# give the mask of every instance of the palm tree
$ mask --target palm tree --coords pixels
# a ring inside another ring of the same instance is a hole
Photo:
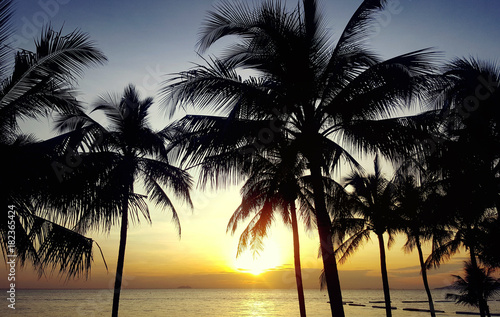
[[[262,250],[262,240],[267,236],[268,230],[275,218],[276,213],[280,214],[285,224],[291,225],[293,234],[294,261],[295,273],[299,303],[300,316],[306,316],[306,312],[301,270],[299,237],[296,202],[299,198],[303,203],[306,199],[302,190],[304,180],[296,176],[301,175],[306,168],[304,159],[297,161],[298,155],[289,148],[278,144],[279,148],[265,156],[256,156],[248,172],[249,176],[242,188],[242,202],[230,219],[227,230],[234,234],[239,223],[249,217],[252,213],[256,214],[241,234],[238,247],[238,256],[249,246],[256,252]],[[301,204],[301,214],[307,219],[304,223],[311,225],[311,212],[309,204]],[[286,153],[291,150],[293,153]]]
[[[65,193],[74,203],[90,193],[80,186],[73,188],[63,188],[51,167],[53,162],[67,157],[64,146],[67,142],[65,135],[48,140],[40,141],[33,136],[20,134],[18,120],[37,119],[53,111],[64,112],[80,107],[72,92],[73,85],[87,67],[104,63],[107,59],[94,45],[86,34],[76,31],[62,35],[62,30],[57,32],[50,27],[45,27],[40,37],[35,43],[35,52],[9,47],[9,40],[13,30],[10,23],[13,2],[1,0],[0,8],[0,145],[4,160],[2,172],[2,186],[0,197],[1,204],[15,206],[16,214],[14,218],[16,235],[16,252],[22,266],[27,260],[34,264],[40,274],[44,274],[46,267],[59,268],[60,273],[66,273],[68,278],[82,274],[88,276],[92,259],[93,240],[86,237],[80,232],[68,229],[64,220],[64,208],[60,208],[59,197]],[[7,217],[2,217],[0,224],[0,242],[4,256],[7,251]],[[76,190],[69,195],[71,189]]]
[[[433,249],[426,261],[427,268],[434,267],[439,267],[441,263],[449,259],[463,248],[468,251],[470,260],[469,264],[475,271],[479,270],[479,265],[478,261],[482,259],[480,256],[481,247],[489,237],[488,232],[488,226],[498,220],[498,216],[496,211],[488,210],[483,211],[466,209],[471,205],[479,203],[471,201],[471,204],[466,204],[462,197],[457,196],[457,191],[453,188],[461,183],[452,185],[454,177],[445,179],[445,184],[449,185],[446,192],[446,195],[439,199],[439,204],[447,207],[440,210],[446,210],[443,216],[448,218],[446,226],[454,233],[450,236],[442,236],[441,244]],[[482,287],[484,286],[476,279],[470,280],[477,283],[475,285],[476,295],[479,300],[479,307],[481,316],[485,316],[487,308],[486,301],[482,296],[483,292]],[[473,192],[469,197],[474,197]],[[459,206],[460,202],[465,205]]]
[[[427,259],[426,264],[427,268],[434,267],[438,267],[444,261],[449,259],[463,247],[469,252],[470,259],[469,264],[474,270],[479,270],[478,257],[479,244],[485,239],[485,225],[496,219],[496,215],[489,213],[487,213],[472,223],[464,220],[464,219],[456,216],[452,219],[453,223],[451,226],[454,231],[454,236],[450,239],[438,247],[434,249]],[[483,292],[482,287],[478,280],[472,279],[473,282],[476,281],[475,289],[477,298],[479,298],[479,307],[481,316],[485,316],[486,312],[486,300],[482,296]]]
[[[458,294],[447,294],[445,298],[454,300],[459,304],[468,305],[476,307],[482,307],[482,301],[486,301],[490,298],[500,293],[500,279],[496,279],[492,277],[493,272],[493,268],[482,268],[474,266],[469,262],[465,262],[465,277],[463,278],[458,275],[454,275],[455,281],[452,286],[460,293]],[[482,292],[481,296],[478,296],[476,286],[479,282],[482,286],[481,288]],[[485,312],[486,316],[490,317],[491,315],[488,306],[486,302]]]
[[[147,199],[160,207],[168,209],[172,214],[172,219],[178,230],[180,236],[181,230],[177,212],[172,201],[163,188],[171,190],[174,195],[191,205],[189,192],[192,184],[191,177],[184,171],[171,165],[169,161],[164,132],[156,132],[151,129],[148,120],[149,109],[153,103],[152,98],[140,99],[137,91],[133,85],[126,87],[121,98],[101,98],[100,102],[94,107],[93,111],[102,111],[110,123],[110,127],[104,127],[83,113],[78,113],[67,115],[60,119],[59,128],[72,130],[85,129],[86,136],[81,148],[83,160],[104,162],[107,166],[107,176],[98,181],[103,184],[103,191],[109,196],[109,200],[118,204],[114,209],[102,211],[86,208],[80,218],[79,227],[86,229],[102,222],[108,229],[119,218],[121,222],[120,233],[120,240],[114,290],[112,316],[117,316],[118,312],[127,237],[127,230],[129,222],[138,218],[139,211],[150,222],[149,211],[145,201]],[[147,195],[136,194],[136,184],[140,181]]]
[[[449,218],[453,220],[454,238],[433,252],[427,260],[427,265],[437,265],[454,254],[463,246],[469,251],[470,263],[474,270],[478,270],[482,246],[488,227],[498,221],[499,191],[499,180],[500,157],[498,140],[500,136],[498,125],[500,117],[498,110],[500,71],[497,66],[474,59],[458,59],[445,65],[442,84],[436,94],[437,108],[441,110],[442,122],[442,132],[446,137],[434,154],[434,169],[439,170],[442,176],[443,187],[446,194],[442,203],[447,206]],[[482,286],[478,281],[475,287],[479,301],[479,308],[482,316],[486,315],[486,301],[482,297]]]
[[[418,117],[390,119],[395,110],[407,106],[413,97],[419,96],[426,83],[421,77],[430,73],[432,52],[418,51],[382,61],[366,47],[365,43],[374,15],[384,7],[385,1],[366,0],[361,4],[334,46],[331,42],[315,0],[304,0],[290,11],[279,1],[267,1],[255,8],[245,3],[224,2],[209,14],[199,44],[200,51],[204,52],[220,39],[231,35],[239,37],[241,41],[229,47],[220,58],[212,58],[191,70],[183,72],[168,82],[163,91],[167,100],[176,104],[192,102],[201,110],[214,110],[234,124],[245,120],[262,121],[268,123],[261,130],[243,131],[228,138],[216,133],[222,131],[220,125],[214,126],[211,120],[199,120],[193,126],[192,115],[183,131],[191,137],[196,133],[190,128],[196,127],[206,131],[216,127],[196,141],[190,140],[183,150],[195,163],[202,163],[205,157],[216,156],[226,149],[244,148],[239,159],[231,161],[241,163],[273,142],[278,130],[285,131],[307,161],[314,195],[315,214],[332,313],[336,316],[344,316],[340,286],[331,237],[331,221],[326,206],[322,177],[332,172],[342,160],[358,165],[344,146],[351,145],[362,151],[372,152],[378,149],[386,156],[395,156],[398,152],[414,148]],[[238,178],[239,166],[220,161],[223,166],[211,165],[214,180],[222,176]],[[239,72],[246,69],[254,70],[249,74]],[[236,141],[231,145],[222,141]],[[218,135],[215,140],[209,135]]]
[[[401,230],[406,237],[406,242],[403,248],[407,252],[411,252],[417,248],[423,283],[428,299],[431,316],[435,316],[435,310],[431,292],[429,286],[427,276],[427,267],[425,264],[422,248],[422,244],[428,241],[432,240],[434,249],[449,239],[452,232],[445,229],[444,221],[439,220],[440,211],[437,206],[441,196],[437,183],[437,179],[433,178],[429,173],[420,176],[420,185],[417,181],[417,178],[409,173],[399,172],[396,176],[397,213],[401,216]]]
[[[337,250],[341,257],[340,262],[344,262],[362,243],[370,239],[370,233],[372,232],[376,234],[379,243],[381,271],[387,316],[392,316],[392,312],[385,251],[384,234],[388,233],[389,237],[388,244],[390,246],[394,239],[393,235],[397,229],[398,220],[395,211],[397,207],[395,184],[382,177],[378,156],[376,156],[374,163],[375,170],[373,175],[365,175],[361,172],[355,172],[346,178],[346,187],[352,188],[352,194],[357,202],[354,206],[353,215],[352,217],[341,218],[333,222],[333,230],[336,234],[336,237],[341,243]]]

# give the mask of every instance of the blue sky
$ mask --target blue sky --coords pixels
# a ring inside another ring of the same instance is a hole
[[[109,59],[108,65],[87,71],[79,86],[80,98],[88,103],[94,101],[98,95],[110,92],[119,93],[129,82],[137,85],[145,95],[156,96],[161,83],[172,73],[185,70],[201,60],[196,54],[195,47],[199,31],[206,13],[218,1],[196,0],[170,1],[64,0],[18,0],[16,14],[13,19],[18,28],[17,37],[23,40],[20,47],[31,48],[33,38],[43,22],[50,22],[56,30],[63,26],[66,33],[77,28],[88,33]],[[386,58],[422,48],[432,47],[444,53],[444,59],[473,56],[484,59],[495,60],[500,56],[500,21],[500,0],[391,0],[376,24],[370,42],[375,51]],[[334,39],[338,36],[361,1],[345,0],[319,0],[320,9],[328,22]],[[297,1],[285,1],[292,6]]]

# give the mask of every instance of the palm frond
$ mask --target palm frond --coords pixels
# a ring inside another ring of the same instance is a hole
[[[93,249],[94,241],[81,235],[76,232],[51,222],[46,222],[47,227],[47,232],[38,250],[42,267],[50,267],[53,273],[54,269],[59,269],[59,274],[67,276],[67,279],[74,277],[78,278],[82,276],[87,279],[90,273],[91,265],[93,261]]]
[[[208,16],[204,24],[202,36],[197,45],[200,51],[203,52],[214,43],[221,38],[228,35],[237,34],[241,34],[255,24],[255,17],[254,13],[247,2],[239,2],[223,1],[218,4],[214,10],[208,12]]]
[[[364,229],[352,235],[339,246],[335,251],[335,252],[339,258],[338,260],[341,264],[346,262],[349,257],[355,252],[357,251],[362,244],[370,239],[370,229]]]
[[[418,150],[424,149],[429,140],[432,140],[432,123],[436,113],[431,113],[425,113],[412,116],[399,117],[381,120],[358,120],[350,122],[341,133],[344,140],[352,145],[354,150],[360,153],[375,153],[379,151],[385,156],[392,159],[404,158],[409,157]]]
[[[41,266],[41,260],[38,251],[38,247],[37,243],[41,234],[39,234],[43,227],[43,219],[40,219],[33,214],[31,206],[22,203],[15,200],[7,202],[13,206],[14,215],[10,214],[5,217],[0,222],[0,245],[5,261],[9,260],[8,259],[7,255],[15,253],[18,262],[22,266],[26,265],[27,262],[31,262],[36,270],[40,273],[44,271]],[[16,241],[15,245],[9,244],[9,236],[12,236],[12,229],[14,228]]]
[[[435,249],[434,247],[432,253],[428,257],[425,262],[427,268],[430,269],[431,267],[438,268],[442,262],[447,260],[451,258],[454,254],[458,252],[461,245],[460,239],[454,239],[437,247]]]
[[[11,19],[14,11],[13,8],[13,0],[2,0],[0,3],[0,75],[0,83],[5,79],[4,75],[8,73],[7,71],[11,66],[9,62],[12,52],[13,48],[9,47],[9,43],[8,42],[12,35],[14,31]]]
[[[64,112],[79,106],[71,92],[71,85],[77,77],[82,75],[85,68],[95,65],[100,65],[106,61],[106,57],[95,47],[86,34],[78,31],[71,32],[67,35],[62,35],[61,31],[55,33],[50,26],[43,29],[41,38],[35,42],[36,53],[25,51],[17,53],[12,77],[3,83],[0,98],[0,111],[9,117],[14,116],[33,118],[48,109],[58,110]]]
[[[427,79],[423,81],[422,76],[426,78],[433,73],[434,69],[432,62],[435,58],[436,53],[428,50],[420,50],[392,58],[371,66],[354,78],[331,100],[331,104],[324,104],[325,111],[333,115],[340,114],[342,120],[347,122],[353,119],[365,119],[386,118],[392,116],[396,110],[409,107],[415,98],[425,99],[425,94],[431,82]]]
[[[252,219],[240,236],[237,253],[237,257],[249,247],[254,252],[254,256],[263,250],[263,240],[267,235],[270,227],[273,222],[274,218],[273,214],[272,209],[269,204],[265,204],[259,211]]]
[[[339,51],[344,46],[358,46],[369,38],[370,33],[373,32],[372,23],[374,22],[375,14],[383,9],[386,1],[382,0],[364,0],[352,16],[343,31],[337,45]]]
[[[182,163],[190,166],[203,165],[207,178],[202,180],[212,180],[216,182],[223,180],[223,172],[233,173],[233,171],[243,169],[252,161],[255,153],[266,145],[259,142],[260,132],[276,123],[272,120],[247,120],[210,116],[187,116],[168,127],[164,133],[169,133],[170,147],[170,154],[174,161],[180,158]],[[280,135],[275,133],[273,143],[280,141]]]
[[[33,207],[21,203],[15,205],[16,214],[15,217],[15,224],[16,242],[15,246],[17,258],[21,266],[25,266],[27,262],[31,262],[38,273],[41,276],[46,274],[47,269],[53,272],[57,270],[59,275],[65,276],[66,280],[82,277],[86,279],[89,277],[91,266],[93,259],[93,246],[95,241],[73,230],[71,230],[47,219],[37,216]],[[3,222],[0,231],[2,250],[6,259],[7,250],[12,246],[8,245],[7,231],[5,231]],[[102,251],[100,251],[106,267],[107,267]]]

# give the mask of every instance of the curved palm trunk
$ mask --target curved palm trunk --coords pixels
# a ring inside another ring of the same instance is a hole
[[[418,252],[421,269],[422,277],[424,286],[428,299],[429,303],[429,307],[431,314],[432,317],[436,316],[431,292],[429,286],[427,276],[427,270],[426,268],[422,250],[419,238],[417,236],[416,238],[416,245]]]
[[[304,294],[302,278],[301,270],[300,251],[299,239],[298,226],[296,212],[295,202],[291,204],[290,212],[291,216],[293,236],[294,258],[295,275],[296,279],[297,288],[299,304],[300,314],[301,317],[305,317],[306,315],[305,301]]]
[[[480,316],[482,317],[486,317],[489,309],[488,308],[487,302],[483,295],[484,294],[482,284],[479,276],[474,276],[473,279],[474,286],[477,298],[478,298],[479,303]],[[475,275],[478,275],[479,269],[476,258],[475,251],[475,250],[473,246],[469,246],[471,262],[472,268],[473,266],[473,271]],[[489,317],[489,313],[488,312],[488,317]]]
[[[387,317],[391,317],[392,315],[390,292],[388,278],[386,262],[386,258],[383,234],[377,234],[378,239],[379,243],[380,255],[381,270],[383,285],[384,296],[386,309],[386,315]]]
[[[324,189],[322,179],[321,169],[318,160],[314,160],[309,159],[311,176],[313,191],[315,210],[317,224],[320,241],[320,245],[324,269],[332,316],[339,317],[343,317],[345,316],[343,307],[341,289],[337,265],[334,253],[331,229],[331,220],[326,208]]]
[[[122,281],[124,262],[126,243],[127,238],[128,218],[128,198],[123,202],[122,209],[122,214],[120,236],[120,241],[116,272],[114,290],[112,312],[112,317],[117,317],[118,315],[119,303]]]

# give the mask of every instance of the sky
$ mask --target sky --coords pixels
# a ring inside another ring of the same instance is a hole
[[[159,101],[158,93],[164,81],[174,73],[185,70],[202,61],[196,52],[196,43],[204,17],[217,1],[198,0],[154,1],[42,0],[38,1],[18,0],[13,21],[17,29],[13,42],[20,48],[31,49],[43,25],[50,22],[55,29],[63,28],[63,34],[77,29],[86,32],[109,59],[106,65],[89,69],[78,83],[79,99],[89,106],[101,95],[109,93],[121,93],[130,82],[137,86],[143,97],[152,96]],[[144,221],[129,228],[124,274],[124,288],[174,288],[187,285],[199,288],[294,288],[292,237],[291,229],[277,223],[265,245],[265,249],[255,261],[249,252],[243,254],[241,259],[235,259],[240,230],[233,236],[226,233],[227,222],[240,202],[238,185],[226,190],[195,190],[192,194],[194,209],[177,204],[183,233],[180,240],[167,212],[153,209],[151,226]],[[497,62],[500,51],[500,2],[495,0],[392,0],[376,22],[370,44],[377,53],[386,58],[428,47],[441,52],[443,62],[458,57],[473,57]],[[103,249],[109,272],[96,249],[90,280],[78,279],[65,282],[55,272],[39,279],[29,266],[18,270],[16,279],[18,288],[112,288],[119,242],[118,227],[109,233],[96,232],[88,233]],[[381,288],[378,248],[374,240],[365,245],[344,264],[339,267],[342,287],[352,289]],[[403,241],[399,238],[387,254],[390,288],[422,288],[417,255],[404,253],[402,249]],[[317,289],[321,265],[318,255],[319,242],[316,231],[306,232],[300,229],[301,255],[305,288]],[[360,4],[360,0],[326,0],[318,2],[333,37],[337,38],[348,20]],[[462,252],[438,270],[430,270],[430,287],[441,287],[452,283],[451,275],[460,272],[466,253]],[[27,131],[35,131],[40,138],[50,136],[50,120],[44,119],[39,122],[25,122],[22,127]],[[162,111],[165,106],[157,103],[151,118],[152,125],[159,130],[171,121]],[[7,280],[0,278],[0,288],[7,287]],[[6,276],[6,268],[1,266],[0,276]],[[391,169],[385,169],[389,178]],[[286,1],[291,6],[296,1]],[[179,110],[178,117],[184,114]]]

